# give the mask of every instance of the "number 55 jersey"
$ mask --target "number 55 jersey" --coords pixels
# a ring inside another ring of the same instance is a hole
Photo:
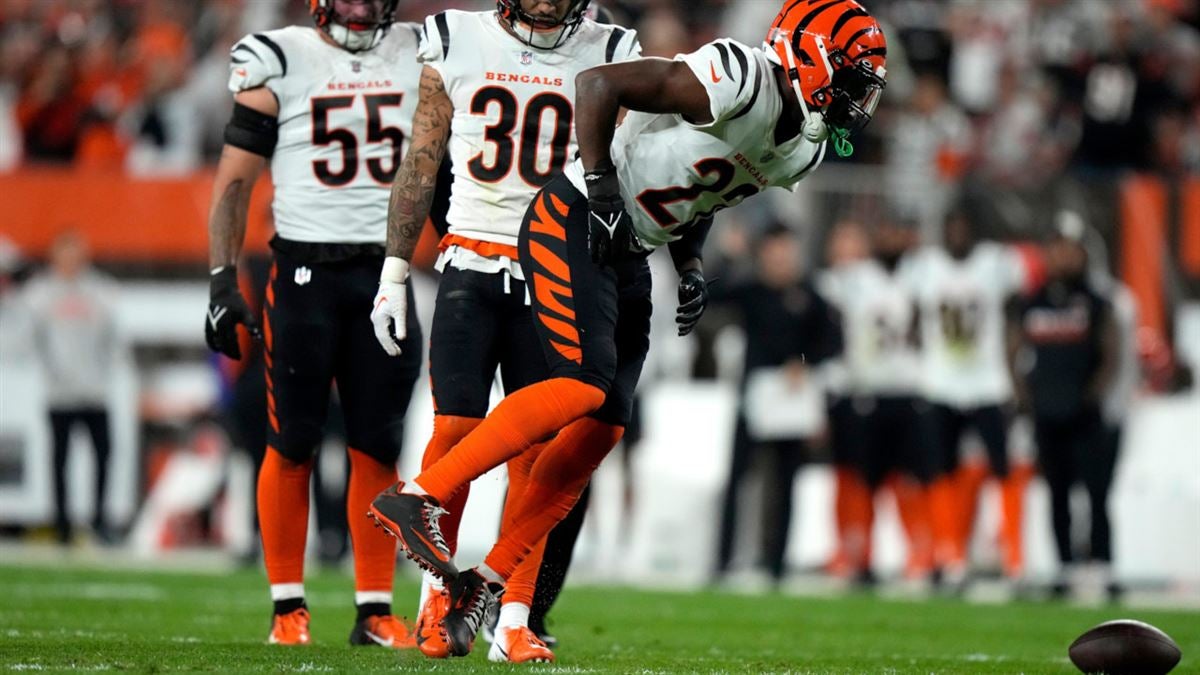
[[[325,41],[316,28],[295,26],[246,36],[232,48],[229,88],[235,93],[260,87],[269,88],[278,102],[278,140],[270,167],[275,189],[273,207],[278,235],[287,240],[318,243],[382,244],[385,240],[389,190],[410,135],[413,115],[417,104],[420,68],[416,61],[419,25],[396,23],[376,48],[355,54]]]
[[[448,219],[449,231],[442,247],[459,246],[487,258],[500,254],[515,259],[519,227],[535,192],[560,173],[577,150],[574,128],[575,76],[591,67],[638,57],[641,51],[634,31],[585,19],[571,37],[553,50],[537,49],[517,39],[505,29],[495,11],[475,12],[448,10],[425,19],[418,60],[438,72],[454,108],[449,146],[454,176]]]

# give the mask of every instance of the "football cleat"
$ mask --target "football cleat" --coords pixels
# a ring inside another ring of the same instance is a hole
[[[522,625],[495,629],[495,637],[488,654],[489,661],[496,662],[527,663],[551,663],[555,661],[555,656],[551,649],[529,628]]]
[[[558,638],[549,633],[545,623],[545,618],[541,616],[535,615],[530,617],[529,622],[529,627],[544,644],[551,649],[557,648],[558,642]]]
[[[369,616],[357,623],[350,634],[349,641],[352,646],[364,646],[377,645],[394,649],[410,649],[416,646],[414,631],[402,620],[393,615]]]
[[[272,625],[267,644],[292,645],[306,645],[310,643],[309,625],[310,617],[309,613],[304,607],[285,614],[277,614],[273,616]]]
[[[387,532],[398,539],[407,557],[424,569],[446,580],[453,580],[459,574],[438,524],[439,517],[447,512],[431,496],[400,493],[404,482],[398,482],[375,497],[367,513]]]
[[[444,620],[449,608],[449,593],[444,589],[430,589],[429,594],[419,613],[415,630],[417,647],[426,657],[441,659],[451,656],[444,626]]]
[[[443,622],[451,655],[456,656],[464,656],[470,653],[476,636],[485,619],[489,605],[495,602],[498,593],[503,591],[501,586],[489,584],[476,570],[472,569],[462,573],[449,584],[449,609]]]

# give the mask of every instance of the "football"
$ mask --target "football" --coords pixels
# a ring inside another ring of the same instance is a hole
[[[1072,643],[1068,653],[1072,662],[1084,673],[1103,673],[1107,675],[1163,675],[1171,671],[1181,660],[1181,651],[1177,645],[1167,634],[1155,627],[1143,622],[1132,620],[1116,620],[1101,624],[1087,631]]]

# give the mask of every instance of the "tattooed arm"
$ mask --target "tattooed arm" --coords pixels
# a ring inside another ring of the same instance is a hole
[[[420,99],[414,116],[412,139],[392,186],[388,217],[387,240],[387,255],[410,261],[433,202],[439,168],[446,152],[453,109],[440,74],[433,68],[424,66],[420,82]]]
[[[240,254],[245,234],[248,210],[252,190],[267,161],[264,157],[227,144],[222,151],[216,174],[208,224],[210,269],[235,265]],[[278,104],[273,94],[267,88],[256,88],[237,93],[235,102],[267,115],[274,116],[278,115]]]

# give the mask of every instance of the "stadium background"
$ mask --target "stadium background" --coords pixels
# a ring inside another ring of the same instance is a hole
[[[881,109],[851,160],[832,159],[797,192],[722,214],[707,251],[711,266],[724,276],[744,272],[755,233],[780,220],[801,234],[810,266],[822,261],[825,234],[836,221],[903,217],[917,222],[927,241],[936,242],[944,209],[963,196],[991,237],[1036,242],[1062,207],[1086,214],[1095,258],[1130,285],[1139,303],[1143,376],[1113,494],[1117,574],[1137,586],[1194,601],[1200,589],[1200,397],[1185,374],[1200,364],[1200,8],[1190,0],[866,0],[890,35],[889,84]],[[39,269],[55,236],[69,228],[85,234],[98,265],[120,281],[121,366],[110,384],[115,447],[106,512],[125,537],[117,550],[80,542],[70,554],[93,560],[194,560],[219,565],[252,552],[250,460],[229,443],[222,412],[237,365],[216,360],[204,347],[200,324],[206,301],[206,229],[212,170],[231,103],[224,85],[229,47],[245,33],[308,20],[303,3],[286,0],[4,0],[0,5],[0,268],[0,548],[7,560],[56,558],[46,527],[51,520],[49,436],[35,351],[22,324],[21,283]],[[632,460],[633,526],[623,531],[621,465],[615,457],[599,474],[593,518],[580,543],[580,577],[657,584],[702,584],[711,566],[734,413],[738,339],[731,321],[714,311],[695,340],[678,341],[669,330],[673,283],[668,275],[658,307],[667,327],[656,333],[643,399],[647,431]],[[613,3],[621,22],[638,27],[646,54],[671,56],[723,35],[757,45],[779,4],[774,0],[709,1],[632,0]],[[797,569],[819,567],[832,548],[830,472],[818,460],[797,481],[796,521],[789,559]],[[492,537],[503,480],[493,474],[474,495],[464,532],[464,556],[479,555]],[[1026,502],[1030,575],[1048,577],[1054,568],[1044,490],[1035,483]],[[90,522],[91,465],[80,435],[71,465],[72,510],[78,523]],[[270,231],[269,184],[263,182],[252,205],[248,252],[260,268]],[[410,476],[430,425],[427,390],[415,396],[403,466]],[[880,570],[894,573],[903,561],[902,544],[894,517],[886,514],[877,543]],[[480,7],[491,3],[401,1],[400,17],[413,21],[447,6]],[[978,544],[984,567],[996,517],[986,498]],[[325,481],[337,484],[340,449],[332,436]],[[434,281],[422,276],[419,303],[428,320]],[[1030,456],[1028,440],[1017,436],[1015,451]]]

